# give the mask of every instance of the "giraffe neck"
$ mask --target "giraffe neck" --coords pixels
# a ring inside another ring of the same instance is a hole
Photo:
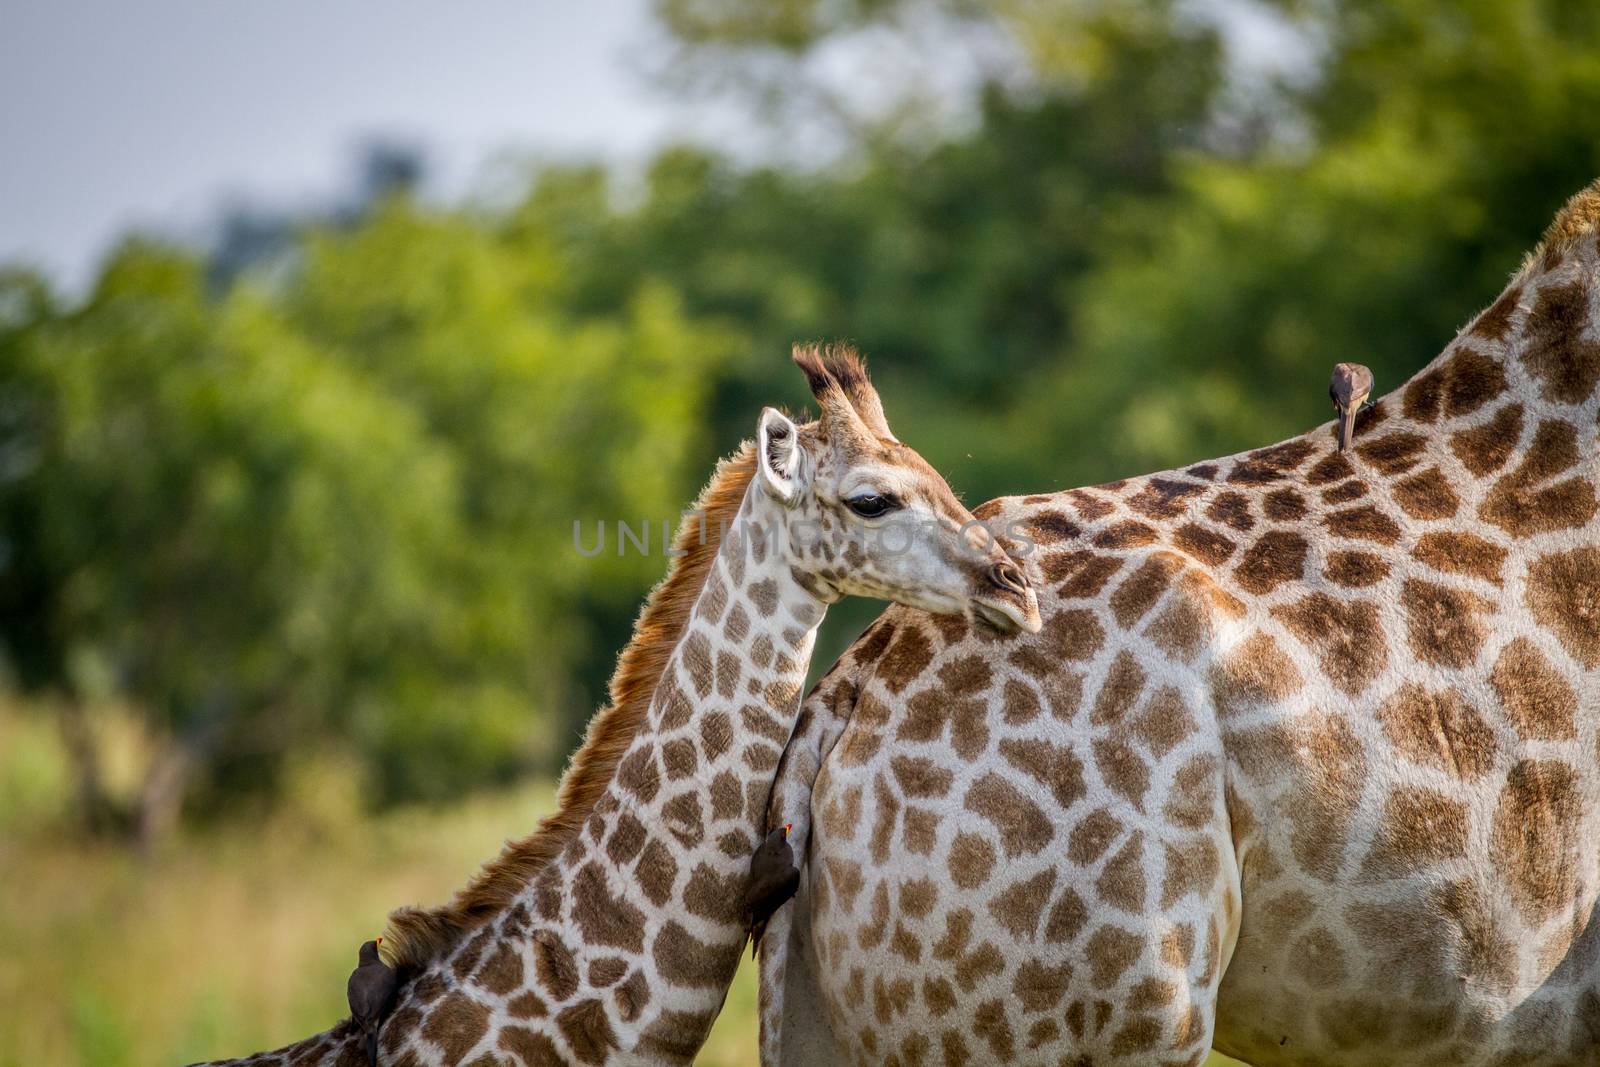
[[[788,514],[753,484],[708,574],[657,686],[647,716],[583,827],[531,885],[499,936],[512,940],[524,913],[531,933],[533,978],[550,1017],[569,1020],[555,1029],[579,1060],[600,1052],[617,1060],[687,1061],[702,1043],[733,977],[746,938],[741,907],[751,854],[759,841],[771,777],[794,722],[815,636],[826,606],[797,583],[785,554]]]

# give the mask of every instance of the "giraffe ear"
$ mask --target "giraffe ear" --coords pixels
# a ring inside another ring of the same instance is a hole
[[[762,487],[785,507],[795,506],[809,481],[807,456],[799,441],[798,429],[791,420],[775,409],[768,407],[763,410],[758,429],[758,463]]]

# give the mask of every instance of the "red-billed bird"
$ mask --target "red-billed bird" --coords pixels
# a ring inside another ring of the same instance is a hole
[[[383,1020],[393,1003],[398,985],[396,972],[382,961],[378,953],[380,938],[364,942],[359,948],[357,968],[350,975],[347,985],[347,997],[352,1016],[364,1035],[364,1045],[369,1067],[376,1067],[378,1032]]]
[[[1353,436],[1356,416],[1367,404],[1374,385],[1374,374],[1368,367],[1355,363],[1337,363],[1334,368],[1329,388],[1329,395],[1339,415],[1339,451],[1349,449]]]
[[[747,931],[750,936],[754,958],[771,915],[796,892],[800,879],[792,848],[787,839],[793,823],[787,824],[769,833],[752,857],[750,872],[743,903]]]

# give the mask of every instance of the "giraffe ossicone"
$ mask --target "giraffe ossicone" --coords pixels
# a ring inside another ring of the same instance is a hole
[[[975,513],[1023,531],[1039,548],[1023,561],[1039,593],[1043,632],[998,641],[891,606],[808,696],[775,782],[768,825],[791,822],[804,873],[798,895],[769,919],[761,956],[762,1063],[1199,1065],[1212,1046],[1254,1065],[1591,1065],[1600,1062],[1600,377],[1600,181],[1571,200],[1504,292],[1425,368],[1358,418],[1354,402],[1340,414],[1353,439],[1345,452],[1333,423],[1268,448],[1098,487],[994,501]]]
[[[403,983],[379,1036],[380,1063],[412,1066],[689,1063],[719,1010],[747,937],[742,898],[752,851],[760,840],[773,773],[794,723],[817,629],[828,605],[847,595],[879,597],[939,613],[995,636],[1040,628],[1036,596],[1019,569],[920,456],[893,436],[860,359],[846,347],[801,347],[793,355],[822,411],[816,422],[798,424],[774,408],[762,411],[755,440],[721,466],[677,536],[672,570],[651,595],[611,683],[611,705],[597,713],[560,786],[557,810],[530,837],[512,843],[445,907],[396,911],[381,948]],[[332,1065],[364,1063],[359,1031],[348,1022],[302,1043],[244,1061],[256,1064]],[[875,537],[896,523],[906,537]]]

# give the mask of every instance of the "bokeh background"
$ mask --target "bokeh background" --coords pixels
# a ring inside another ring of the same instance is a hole
[[[0,947],[0,1066],[160,1064],[278,1045],[336,1020],[355,947],[395,904],[439,899],[542,812],[647,588],[666,570],[661,553],[576,552],[572,523],[670,521],[768,403],[801,407],[807,397],[785,354],[793,340],[847,337],[868,353],[892,421],[969,499],[1087,484],[1268,443],[1326,418],[1326,369],[1338,359],[1370,363],[1386,390],[1420,367],[1500,286],[1564,198],[1600,173],[1600,4],[1576,0],[490,0],[474,4],[10,0],[0,41]],[[753,986],[743,974],[702,1062],[754,1062]],[[825,664],[877,609],[861,604],[831,617],[818,658]]]

